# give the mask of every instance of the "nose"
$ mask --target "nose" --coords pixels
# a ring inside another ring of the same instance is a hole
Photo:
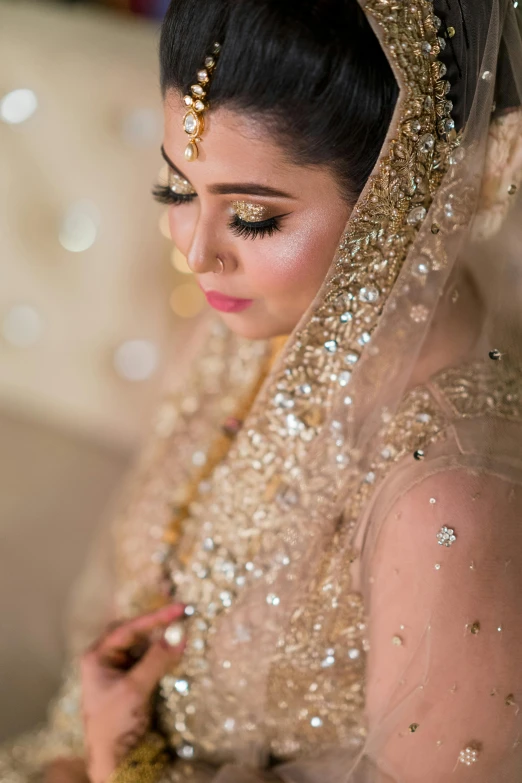
[[[218,259],[218,249],[215,236],[211,225],[199,220],[196,226],[190,247],[187,256],[187,261],[192,273],[200,275],[215,271],[220,265]]]

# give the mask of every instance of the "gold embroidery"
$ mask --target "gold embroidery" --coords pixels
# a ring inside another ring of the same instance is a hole
[[[467,418],[479,417],[488,415],[513,421],[522,421],[522,407],[520,370],[501,362],[490,363],[478,362],[464,369],[460,368],[446,370],[434,379],[433,383],[450,405],[453,412],[456,416]]]

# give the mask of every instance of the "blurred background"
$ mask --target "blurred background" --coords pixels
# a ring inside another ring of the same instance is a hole
[[[0,0],[0,673],[0,740],[30,727],[44,717],[47,702],[57,688],[65,649],[64,617],[71,586],[83,565],[93,535],[107,517],[118,487],[146,433],[167,372],[171,372],[180,348],[203,306],[202,295],[189,276],[183,259],[171,246],[165,212],[151,199],[150,190],[161,174],[162,117],[156,57],[159,26],[169,0],[114,0],[54,2],[43,0]]]

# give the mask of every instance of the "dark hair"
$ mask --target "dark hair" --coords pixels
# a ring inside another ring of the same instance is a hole
[[[398,87],[388,62],[377,39],[356,0],[172,0],[162,28],[160,51],[161,83],[163,95],[172,88],[186,94],[215,41],[223,44],[218,66],[212,80],[209,96],[213,108],[226,105],[229,109],[257,116],[273,130],[290,158],[303,165],[327,165],[331,167],[348,199],[353,200],[360,194],[378,158],[392,117],[398,94]]]

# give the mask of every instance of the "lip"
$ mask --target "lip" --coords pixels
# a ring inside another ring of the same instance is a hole
[[[246,310],[253,304],[253,300],[235,298],[213,291],[206,291],[202,289],[207,301],[211,307],[221,312],[230,313],[238,313]]]

